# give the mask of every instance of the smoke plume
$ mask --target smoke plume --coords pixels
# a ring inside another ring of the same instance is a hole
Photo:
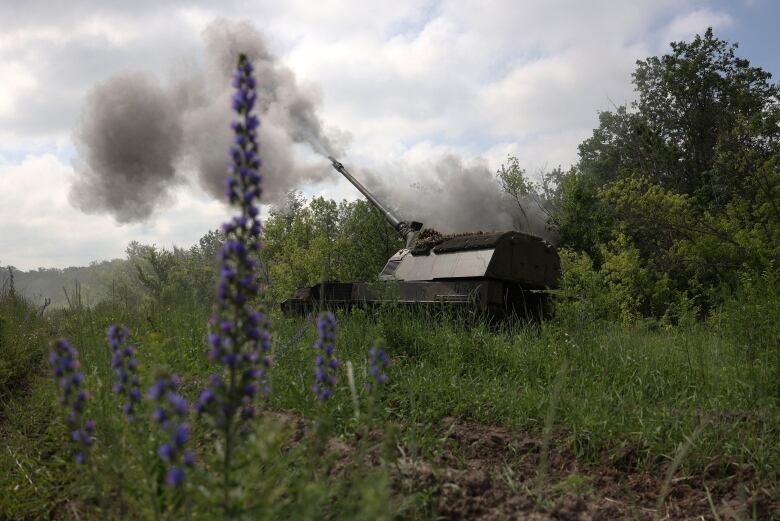
[[[141,73],[117,75],[96,86],[87,97],[79,127],[73,133],[80,158],[73,165],[79,175],[70,192],[72,204],[87,212],[109,212],[121,223],[148,219],[159,206],[170,201],[173,187],[194,179],[214,197],[222,199],[231,135],[231,76],[238,53],[245,53],[255,66],[258,83],[259,140],[261,148],[264,202],[282,202],[286,193],[306,183],[338,179],[327,159],[303,163],[295,147],[302,145],[321,155],[342,157],[347,135],[335,130],[326,134],[317,113],[317,94],[300,87],[291,71],[278,63],[250,23],[216,20],[203,32],[206,56],[203,65],[179,72],[165,82]],[[439,153],[434,161],[408,161],[381,169],[381,175],[350,164],[358,178],[403,218],[419,220],[443,232],[518,229],[545,235],[544,219],[539,212],[522,214],[516,204],[499,191],[493,174],[484,161],[477,160],[467,163],[452,153]]]
[[[120,223],[148,219],[157,207],[170,199],[171,189],[195,172],[201,186],[216,197],[222,197],[231,135],[228,130],[232,115],[230,110],[231,76],[238,54],[244,52],[254,64],[258,79],[258,111],[262,123],[259,132],[263,162],[264,199],[273,201],[303,183],[317,181],[333,173],[328,163],[301,164],[295,158],[295,144],[302,144],[323,155],[340,155],[343,151],[333,144],[324,131],[316,112],[317,95],[300,87],[291,71],[278,63],[268,50],[261,35],[249,23],[217,20],[204,31],[206,62],[204,68],[190,70],[164,85],[146,74],[127,74],[116,76],[97,86],[87,96],[80,124],[74,136],[80,159],[74,164],[78,175],[70,194],[72,204],[87,212],[110,212]]]
[[[89,95],[76,138],[77,149],[86,163],[78,162],[74,165],[79,175],[71,190],[71,199],[75,205],[88,212],[109,211],[121,222],[138,220],[149,216],[156,205],[167,200],[168,187],[176,182],[174,162],[181,150],[182,132],[179,115],[169,94],[152,78],[140,74],[116,76],[100,85]]]
[[[427,226],[444,233],[452,233],[481,230],[485,231],[517,229],[543,237],[549,236],[545,223],[547,216],[531,201],[525,202],[522,213],[515,201],[500,191],[493,173],[484,159],[477,159],[467,162],[453,153],[440,153],[434,160],[415,164],[406,162],[391,169],[396,171],[380,175],[376,172],[358,171],[357,176],[373,188],[379,198],[389,202],[403,219],[421,221]],[[405,183],[398,180],[411,177],[414,181]]]

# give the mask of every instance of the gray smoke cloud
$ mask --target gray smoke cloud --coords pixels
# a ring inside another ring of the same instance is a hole
[[[80,174],[71,189],[71,200],[78,207],[87,212],[111,211],[121,223],[141,219],[150,215],[156,205],[168,200],[168,187],[177,182],[174,161],[181,151],[182,131],[179,114],[170,95],[151,77],[141,74],[115,76],[94,89],[88,97],[79,128],[75,136],[75,143],[81,159],[74,164],[75,170]]]
[[[165,83],[149,75],[139,73],[118,75],[96,86],[87,97],[74,137],[79,155],[73,166],[79,175],[71,188],[71,203],[86,212],[110,212],[120,223],[147,220],[161,204],[169,203],[173,187],[194,178],[210,195],[222,199],[231,138],[231,76],[238,53],[246,53],[255,66],[258,83],[259,140],[261,148],[264,202],[282,202],[288,192],[306,183],[336,179],[330,163],[322,159],[303,165],[294,150],[302,145],[321,155],[341,157],[349,140],[348,134],[331,130],[326,134],[317,113],[318,93],[299,86],[292,71],[279,64],[268,50],[260,33],[249,22],[214,21],[203,33],[206,56],[204,65],[181,68]],[[398,182],[409,172],[394,171],[397,167],[383,168],[381,174],[355,168],[356,175],[403,218],[419,220],[443,232],[518,229],[545,236],[544,217],[529,204],[524,217],[515,203],[498,189],[494,175],[483,160],[465,162],[454,154],[444,154],[428,165],[413,165],[415,183]]]
[[[412,183],[398,183],[397,179],[409,176],[409,172],[398,171],[391,175],[381,175],[374,171],[357,172],[356,176],[365,180],[366,184],[371,185],[379,198],[388,202],[403,219],[421,221],[427,226],[444,233],[454,233],[470,231],[520,230],[550,239],[550,234],[546,227],[546,215],[531,201],[523,201],[523,212],[518,206],[517,202],[506,195],[498,187],[495,176],[484,159],[476,159],[467,162],[453,153],[443,154],[429,165],[409,166],[416,180]]]
[[[74,205],[86,212],[109,212],[121,223],[148,219],[158,206],[170,200],[172,188],[195,174],[201,186],[216,197],[222,197],[231,137],[229,124],[233,117],[230,108],[231,76],[238,53],[246,53],[254,65],[258,79],[258,112],[261,119],[259,138],[263,160],[264,200],[273,202],[295,187],[307,182],[316,182],[333,173],[328,163],[300,164],[295,155],[295,145],[306,145],[321,155],[342,155],[343,149],[328,137],[316,112],[317,94],[298,85],[292,72],[278,63],[268,50],[261,35],[250,23],[218,20],[209,25],[203,34],[206,52],[205,66],[178,72],[166,85],[146,74],[125,74],[113,77],[95,87],[87,96],[80,123],[73,136],[80,157],[73,163],[78,176],[71,189],[70,198]],[[337,135],[339,143],[344,143],[343,133]]]

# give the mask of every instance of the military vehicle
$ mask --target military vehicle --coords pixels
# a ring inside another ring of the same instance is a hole
[[[335,169],[345,177],[374,205],[405,240],[405,247],[392,256],[379,274],[377,282],[325,282],[309,287],[300,288],[281,304],[287,314],[302,313],[321,307],[375,306],[389,301],[400,304],[465,308],[497,317],[512,315],[540,317],[549,311],[549,289],[556,288],[560,274],[560,260],[553,246],[539,237],[518,231],[478,232],[444,236],[433,232],[423,240],[417,240],[423,227],[421,222],[401,220],[383,205],[335,158],[329,157]]]

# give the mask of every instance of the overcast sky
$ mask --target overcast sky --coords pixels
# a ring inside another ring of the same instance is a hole
[[[667,52],[670,40],[688,39],[712,25],[717,36],[740,43],[740,54],[777,76],[780,72],[780,37],[775,25],[780,18],[779,1],[634,0],[482,1],[257,0],[189,1],[157,0],[0,0],[0,264],[26,269],[83,265],[91,261],[120,257],[131,240],[167,246],[189,246],[224,219],[227,210],[194,182],[181,182],[168,203],[145,222],[119,224],[107,214],[85,214],[72,206],[68,195],[79,159],[71,135],[78,124],[84,100],[94,86],[121,72],[143,72],[164,79],[198,65],[204,58],[203,30],[216,18],[250,21],[265,38],[269,49],[295,74],[298,84],[319,99],[318,113],[328,132],[349,140],[343,160],[357,173],[364,167],[375,173],[409,171],[424,177],[426,167],[446,153],[497,168],[510,152],[531,172],[577,161],[577,144],[590,134],[597,121],[597,112],[634,99],[630,76],[636,60]],[[307,194],[354,199],[360,195],[335,173],[321,182],[302,187]],[[413,183],[415,178],[400,178],[396,182]]]

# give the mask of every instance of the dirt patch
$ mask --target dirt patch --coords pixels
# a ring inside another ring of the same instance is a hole
[[[761,488],[750,473],[735,467],[729,476],[675,476],[670,484],[665,499],[658,509],[659,498],[663,495],[666,468],[651,473],[628,470],[637,466],[628,464],[630,451],[616,461],[608,459],[598,465],[581,464],[572,452],[553,440],[546,446],[540,438],[519,431],[450,419],[442,423],[443,451],[430,463],[400,458],[397,463],[399,479],[415,480],[427,487],[436,486],[436,510],[444,520],[462,520],[554,519],[561,520],[656,519],[714,519],[713,506],[720,519],[773,519],[780,514],[780,498],[777,489]]]
[[[359,464],[378,465],[382,459],[392,462],[394,484],[400,494],[426,489],[432,498],[433,506],[440,519],[493,521],[506,520],[652,520],[715,519],[714,510],[720,520],[765,519],[780,519],[780,489],[760,483],[751,472],[733,463],[713,463],[700,475],[675,474],[659,510],[659,499],[663,493],[667,468],[661,465],[651,473],[640,469],[636,462],[637,454],[628,449],[621,453],[605,456],[599,464],[583,464],[564,444],[553,439],[546,444],[540,436],[521,431],[447,418],[439,424],[437,435],[440,441],[430,457],[414,457],[401,446],[389,455],[382,431],[328,440],[326,447],[332,477],[347,473]],[[290,428],[289,445],[299,445],[311,434],[311,423],[294,414],[270,413],[272,417]]]

